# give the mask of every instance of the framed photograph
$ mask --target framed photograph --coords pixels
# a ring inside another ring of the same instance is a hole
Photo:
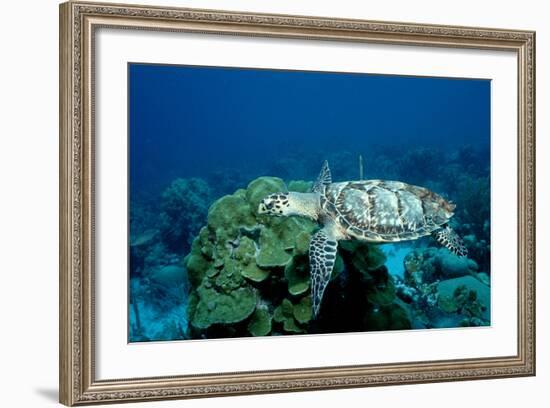
[[[524,31],[141,6],[70,2],[60,5],[60,402],[72,405],[523,376],[535,375],[535,32]]]

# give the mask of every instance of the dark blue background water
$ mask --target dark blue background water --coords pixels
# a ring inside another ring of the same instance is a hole
[[[490,80],[432,78],[354,74],[138,64],[130,64],[129,69],[130,150],[130,173],[132,189],[161,189],[175,177],[203,176],[217,169],[232,169],[249,174],[253,178],[270,170],[270,165],[285,157],[306,157],[331,152],[343,151],[366,155],[382,151],[399,154],[411,147],[427,146],[449,151],[469,144],[478,149],[488,149],[490,137]],[[372,160],[367,165],[371,172],[377,169]],[[320,156],[314,167],[320,167]]]

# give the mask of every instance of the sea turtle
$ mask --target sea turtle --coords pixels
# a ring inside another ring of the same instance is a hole
[[[354,239],[374,243],[385,243],[412,240],[431,234],[438,242],[457,255],[466,257],[467,253],[462,240],[447,224],[456,206],[437,194],[425,188],[398,181],[376,180],[367,180],[340,182],[333,183],[328,163],[326,160],[317,179],[309,193],[283,192],[267,195],[259,204],[258,213],[279,216],[304,216],[318,222],[324,226],[312,236],[309,248],[309,257],[311,281],[313,315],[318,316],[321,301],[335,263],[338,241]]]

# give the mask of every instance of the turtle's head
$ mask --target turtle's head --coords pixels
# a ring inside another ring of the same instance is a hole
[[[294,215],[307,217],[312,219],[317,220],[319,213],[319,193],[300,193],[296,192],[284,193],[280,192],[266,196],[260,203],[258,209],[258,213],[279,216],[290,216]]]
[[[281,193],[270,194],[263,199],[260,203],[258,209],[258,214],[265,214],[277,216],[282,216],[291,215],[289,211],[290,208],[289,193],[285,193],[281,192]]]

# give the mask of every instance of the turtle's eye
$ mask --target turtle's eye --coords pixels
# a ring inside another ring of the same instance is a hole
[[[265,206],[267,210],[271,210],[274,206],[274,202],[272,201],[268,201],[270,202],[265,203]]]

